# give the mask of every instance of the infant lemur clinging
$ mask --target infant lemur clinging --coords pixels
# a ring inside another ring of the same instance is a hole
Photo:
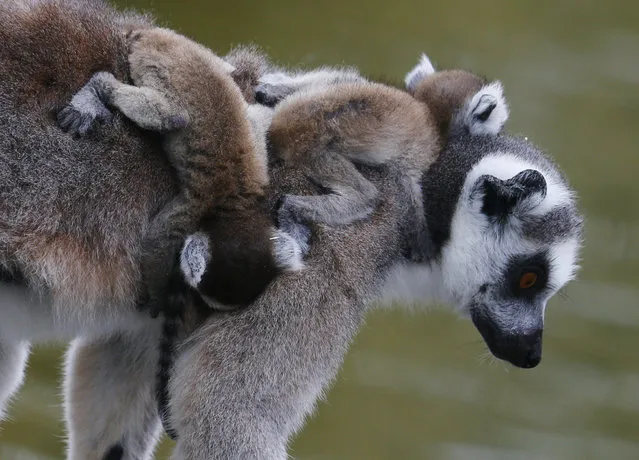
[[[156,313],[168,307],[165,296],[177,264],[186,282],[197,291],[210,307],[219,309],[250,304],[280,271],[299,268],[302,260],[299,245],[287,234],[274,228],[264,203],[264,188],[268,181],[263,146],[251,126],[247,113],[247,105],[229,73],[233,68],[206,48],[170,30],[152,27],[128,31],[130,78],[133,85],[122,83],[109,73],[97,72],[59,115],[60,126],[74,133],[85,135],[97,118],[115,108],[141,128],[164,133],[164,149],[178,177],[181,192],[153,218],[143,244],[141,264],[143,284],[147,291],[142,297],[144,303]]]
[[[419,183],[425,165],[432,163],[445,145],[451,126],[463,126],[467,129],[485,129],[487,121],[503,125],[507,117],[507,106],[496,104],[501,98],[501,86],[497,82],[487,86],[485,79],[467,71],[457,70],[436,71],[426,56],[406,79],[407,91],[366,80],[353,68],[339,69],[324,68],[306,72],[291,73],[277,69],[267,69],[264,56],[254,49],[245,48],[234,51],[225,59],[236,68],[232,74],[247,98],[275,108],[267,135],[270,159],[296,163],[326,194],[307,196],[286,195],[281,199],[278,212],[281,226],[293,234],[297,225],[313,222],[335,225],[347,224],[368,216],[374,210],[378,191],[358,170],[356,164],[393,167],[401,174],[407,194],[411,199],[406,208],[412,210],[403,223],[410,238],[406,251],[413,261],[424,261],[430,251]],[[453,123],[462,113],[471,118],[463,123]],[[490,90],[477,93],[484,86]]]

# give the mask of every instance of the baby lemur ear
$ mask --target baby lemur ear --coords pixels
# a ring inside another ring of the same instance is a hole
[[[464,106],[461,113],[462,117],[461,121],[468,130],[471,135],[495,135],[499,134],[508,118],[509,114],[508,106],[505,98],[503,95],[503,88],[501,82],[496,81],[481,88]]]
[[[207,235],[203,233],[196,233],[188,236],[186,239],[180,255],[180,268],[183,274],[185,280],[192,288],[197,288],[201,281],[211,257],[209,249],[209,240]]]
[[[406,75],[405,80],[405,84],[408,91],[412,93],[414,92],[421,81],[428,76],[435,72],[435,68],[426,54],[422,54],[419,63]]]
[[[519,173],[510,179],[504,180],[491,175],[484,175],[479,178],[473,191],[473,195],[481,197],[482,203],[481,212],[488,216],[500,219],[505,218],[516,210],[527,211],[538,205],[546,195],[547,185],[545,178],[540,172],[532,169],[528,169]]]

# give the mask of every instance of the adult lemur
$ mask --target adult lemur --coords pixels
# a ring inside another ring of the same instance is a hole
[[[172,379],[174,425],[181,434],[174,459],[249,458],[285,458],[288,438],[297,430],[336,371],[370,301],[383,293],[408,295],[398,284],[417,278],[435,296],[469,312],[494,352],[516,363],[534,364],[538,357],[545,304],[549,297],[573,275],[581,225],[569,187],[552,163],[527,141],[488,133],[477,135],[467,129],[489,121],[463,122],[472,111],[462,113],[443,154],[428,168],[419,169],[431,251],[424,262],[414,263],[404,256],[407,238],[405,217],[415,213],[403,183],[407,172],[398,167],[361,167],[361,173],[378,189],[378,204],[369,218],[347,227],[317,226],[305,270],[279,276],[249,310],[211,317],[185,342]],[[135,310],[140,246],[151,217],[179,192],[157,136],[140,130],[116,113],[112,122],[79,140],[59,131],[54,117],[96,71],[109,71],[121,80],[127,76],[126,48],[122,30],[148,22],[143,18],[118,14],[97,1],[53,0],[45,2],[13,0],[0,3],[0,239],[3,245],[0,261],[3,267],[0,336],[0,395],[2,407],[21,380],[29,341],[77,337],[68,353],[65,389],[70,459],[103,459],[108,454],[129,460],[149,457],[159,429],[153,392],[158,324]],[[271,203],[281,194],[317,194],[318,188],[298,167],[277,161],[271,167]],[[411,91],[418,95],[421,87],[414,80]]]
[[[360,167],[361,174],[377,189],[379,204],[369,219],[347,228],[320,227],[304,272],[277,280],[252,308],[233,318],[213,318],[184,344],[172,383],[174,423],[177,429],[199,439],[198,443],[178,441],[176,458],[286,458],[286,442],[299,427],[338,368],[344,352],[361,321],[367,302],[379,295],[389,299],[434,299],[456,305],[462,314],[469,314],[495,356],[527,369],[540,363],[544,312],[548,299],[573,276],[580,241],[581,221],[568,186],[554,165],[527,141],[499,134],[509,114],[498,83],[483,85],[477,80],[456,72],[437,74],[426,57],[406,77],[407,90],[418,100],[444,101],[468,94],[458,111],[437,110],[436,124],[448,135],[446,149],[428,169],[429,160],[418,154],[406,156],[415,160],[414,166],[382,161],[384,168]],[[335,87],[317,91],[290,122],[295,129],[285,145],[299,145],[303,154],[309,137],[323,132],[330,148],[353,139],[339,134],[353,125],[352,112],[366,107],[352,100],[352,87],[345,87],[346,96],[335,104]],[[422,195],[430,246],[424,262],[406,256],[405,247],[411,247],[413,236],[405,223],[414,221],[415,206],[407,179],[419,171]],[[311,194],[306,198],[319,200],[317,179],[308,168],[274,160],[272,176],[280,191]],[[208,400],[210,404],[190,407],[199,415],[179,410],[194,400]],[[271,101],[294,90],[276,88],[275,94],[259,96]],[[237,398],[231,402],[212,397],[222,389]],[[208,388],[194,382],[209,367]],[[234,349],[222,354],[215,352],[227,342],[234,343]],[[446,77],[469,85],[446,86]],[[248,329],[260,332],[249,339],[240,334]],[[278,125],[274,122],[268,137],[277,138]],[[268,354],[281,354],[281,361],[267,361]],[[296,86],[296,78],[278,84]],[[261,84],[257,91],[270,91]],[[217,436],[206,438],[211,429]]]

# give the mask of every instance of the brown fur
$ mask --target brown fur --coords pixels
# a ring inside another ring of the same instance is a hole
[[[151,25],[150,19],[143,16],[117,13],[101,1],[65,0],[63,9],[58,1],[34,1],[10,0],[0,2],[0,87],[3,95],[0,100],[2,138],[0,147],[3,157],[3,188],[0,209],[0,227],[3,250],[29,278],[31,286],[57,293],[54,304],[60,315],[77,315],[85,308],[89,313],[108,304],[129,307],[139,279],[137,238],[145,231],[146,221],[171,194],[175,185],[168,174],[168,165],[155,153],[159,146],[153,136],[137,134],[118,118],[109,132],[98,132],[103,138],[99,145],[92,139],[72,140],[51,123],[58,110],[98,70],[106,70],[123,79],[128,75],[127,49],[122,31]],[[115,236],[111,225],[103,225],[102,219],[117,223],[129,236],[121,239]],[[152,185],[138,182],[142,171],[162,180]],[[122,189],[121,183],[138,183],[135,199]],[[98,211],[105,200],[121,203],[117,209]],[[84,175],[83,171],[95,171],[95,157],[101,158],[101,171]],[[70,206],[77,209],[73,216],[62,216]],[[47,218],[42,217],[42,208],[53,213]],[[47,156],[33,155],[38,149],[47,152]],[[61,156],[69,151],[64,160],[52,160]],[[69,258],[63,253],[68,250],[75,256]],[[78,305],[82,305],[80,311],[72,311]],[[29,126],[28,136],[22,126]],[[133,150],[141,153],[132,158]]]
[[[467,98],[481,89],[486,84],[486,80],[465,70],[449,70],[432,73],[418,84],[413,94],[416,99],[425,103],[428,107],[435,120],[442,137],[447,138],[450,124],[456,111],[463,105]]]
[[[155,89],[172,100],[189,115],[189,125],[184,129],[168,134],[167,149],[172,150],[170,155],[186,193],[194,198],[190,204],[200,213],[219,209],[236,210],[255,207],[256,199],[263,196],[263,187],[267,181],[266,171],[262,168],[255,154],[256,149],[242,96],[222,60],[200,45],[169,30],[156,28],[138,33],[132,44],[129,58],[131,78],[136,86],[145,86]]]
[[[272,69],[272,67],[266,56],[255,46],[242,46],[234,48],[229,54],[224,57],[225,61],[232,65],[234,69],[231,74],[234,80],[240,89],[246,101],[251,104],[255,103],[255,88],[259,81],[259,77]]]
[[[394,159],[426,165],[433,161],[442,144],[433,128],[434,119],[426,107],[404,92],[380,84],[365,83],[337,85],[321,94],[311,93],[289,98],[277,107],[269,132],[269,147],[279,158],[299,164],[307,162],[309,153],[322,155],[325,150],[335,151],[355,161],[374,165],[381,164]],[[341,118],[339,125],[334,121],[337,117]]]
[[[229,74],[229,68],[222,60],[197,43],[166,29],[150,29],[135,34],[129,57],[131,78],[137,86],[155,89],[175,105],[177,112],[188,114],[188,125],[183,129],[168,133],[165,146],[182,188],[181,203],[176,206],[175,211],[153,235],[157,235],[146,268],[152,272],[148,279],[156,280],[157,267],[165,258],[158,258],[153,253],[166,251],[164,237],[167,225],[180,231],[180,237],[199,228],[209,236],[212,262],[198,288],[204,295],[224,304],[248,304],[277,273],[270,238],[272,234],[272,224],[261,204],[268,173],[260,161],[242,95]],[[230,283],[235,279],[244,281],[244,286]]]
[[[115,108],[143,128],[165,132],[165,151],[176,173],[182,192],[162,210],[152,223],[143,248],[142,273],[148,290],[150,304],[156,309],[165,293],[170,272],[181,244],[189,233],[200,231],[208,237],[210,252],[205,276],[198,281],[197,289],[204,296],[222,304],[248,304],[278,272],[272,239],[273,233],[272,224],[262,204],[267,177],[265,164],[260,158],[261,152],[249,121],[246,104],[240,91],[230,75],[232,67],[204,47],[168,29],[144,27],[140,30],[131,30],[129,38],[129,76],[135,86],[124,84],[108,73],[97,72],[60,115],[61,125],[72,130],[85,120],[85,129],[94,121],[93,117],[104,103]],[[234,278],[243,279],[244,286],[232,282]]]

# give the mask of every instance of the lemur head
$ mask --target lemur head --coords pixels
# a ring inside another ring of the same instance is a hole
[[[582,218],[576,208],[574,194],[557,168],[543,153],[526,140],[500,133],[509,113],[500,82],[480,85],[466,97],[451,116],[446,147],[433,165],[423,174],[422,183],[425,214],[434,252],[427,265],[393,274],[396,279],[402,276],[424,283],[424,275],[437,299],[454,304],[462,314],[469,315],[493,354],[519,367],[532,368],[540,362],[545,308],[549,299],[574,276],[581,242]],[[406,78],[408,89],[417,96],[433,83],[434,69],[426,56]]]
[[[210,308],[218,310],[247,306],[255,300],[275,277],[286,271],[294,271],[302,268],[302,249],[298,241],[285,232],[270,227],[270,219],[267,223],[268,216],[258,212],[247,211],[243,213],[216,213],[214,217],[206,219],[199,225],[199,231],[186,237],[180,256],[180,270],[187,284],[196,291]],[[270,232],[263,232],[263,228],[272,228]]]

